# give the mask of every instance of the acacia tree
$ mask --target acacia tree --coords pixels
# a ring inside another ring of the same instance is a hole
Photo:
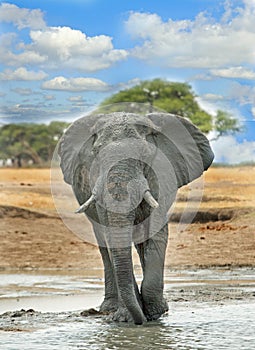
[[[209,141],[212,141],[216,140],[220,137],[229,134],[234,134],[242,131],[243,129],[240,125],[237,119],[232,117],[228,112],[220,110],[218,110],[215,118],[214,127],[214,129],[216,135]]]
[[[214,130],[217,132],[217,138],[228,133],[234,133],[240,131],[237,120],[227,113],[222,111],[218,111],[217,116],[214,121],[212,116],[201,108],[196,100],[196,96],[189,84],[177,82],[171,82],[160,79],[150,80],[144,81],[137,85],[129,89],[123,90],[115,94],[103,101],[100,107],[103,108],[108,105],[112,105],[112,110],[116,110],[114,104],[126,102],[134,102],[148,104],[148,112],[151,112],[153,106],[169,113],[171,113],[188,118],[205,133]]]

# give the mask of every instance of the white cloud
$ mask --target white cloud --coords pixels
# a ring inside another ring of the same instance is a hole
[[[255,107],[252,107],[252,114],[255,119]]]
[[[108,91],[111,87],[106,83],[101,80],[93,78],[72,78],[68,79],[64,77],[60,76],[59,77],[55,77],[54,79],[47,81],[42,84],[42,89],[54,90],[67,91],[75,92],[84,91]]]
[[[205,81],[209,81],[213,80],[213,78],[211,74],[207,73],[199,73],[194,75],[190,77],[189,76],[189,81],[196,81],[200,80]]]
[[[128,53],[124,50],[113,49],[112,40],[109,36],[102,35],[91,37],[87,37],[86,34],[79,30],[75,30],[68,27],[49,27],[44,30],[31,31],[30,36],[32,40],[31,44],[22,46],[27,52],[40,54],[40,57],[47,57],[46,63],[49,68],[58,68],[60,63],[62,67],[74,68],[83,71],[87,71],[91,72],[109,67],[116,62],[125,59]]]
[[[199,13],[197,17],[193,20],[183,20],[175,21],[170,19],[164,22],[160,16],[154,14],[135,12],[131,13],[126,23],[126,28],[132,37],[144,40],[143,44],[135,47],[132,52],[132,55],[141,59],[168,67],[216,68],[229,65],[241,65],[245,63],[254,64],[255,54],[255,35],[254,26],[255,10],[254,1],[250,1],[246,0],[243,7],[233,8],[227,7],[221,21],[216,21],[212,18],[206,17],[204,13]]]
[[[59,120],[72,121],[78,117],[77,113],[65,108],[65,106],[58,106],[55,110],[51,107],[49,108],[45,105],[41,103],[35,104],[29,104],[21,103],[23,104],[9,105],[1,105],[1,120],[7,123],[27,122],[28,121],[37,123],[40,122],[46,123],[55,120]]]
[[[14,71],[7,69],[4,71],[0,73],[0,80],[4,80],[27,81],[31,81],[42,80],[46,78],[47,76],[47,74],[45,72],[41,71],[37,72],[33,71],[29,71],[25,68],[24,67],[20,67]]]
[[[84,99],[84,97],[80,95],[75,95],[77,96],[70,96],[67,100],[72,103],[72,106],[76,108],[87,107],[92,105],[91,102],[88,101]]]
[[[237,82],[234,82],[232,85],[227,97],[230,99],[234,100],[242,105],[247,104],[251,104],[255,105],[255,87],[248,85],[244,85]]]
[[[255,141],[244,141],[240,143],[232,136],[224,136],[215,141],[211,141],[212,148],[215,154],[215,162],[225,162],[229,164],[236,164],[244,162],[255,162]]]
[[[221,95],[209,93],[202,95],[200,100],[202,99],[208,101],[221,101],[225,98]]]
[[[81,31],[73,29],[69,27],[48,27],[44,21],[42,10],[32,10],[25,8],[21,8],[15,5],[8,3],[3,3],[0,7],[0,21],[12,23],[20,30],[26,27],[30,29],[30,42],[26,43],[22,42],[16,43],[13,39],[17,39],[17,35],[12,33],[4,34],[1,39],[1,54],[0,61],[9,66],[36,65],[42,68],[52,69],[65,68],[88,72],[92,72],[110,67],[117,62],[123,60],[128,56],[128,51],[121,49],[114,49],[111,37],[104,35],[98,35],[93,37],[89,37]]]
[[[128,51],[121,49],[114,49],[111,37],[104,35],[98,35],[93,37],[89,37],[81,31],[73,29],[69,27],[48,27],[44,21],[42,10],[32,10],[25,8],[21,8],[15,5],[8,3],[3,3],[0,7],[0,21],[12,23],[20,30],[26,27],[30,29],[30,43],[21,42],[17,43],[13,41],[18,37],[10,33],[3,35],[1,41],[1,54],[0,61],[9,66],[36,65],[45,69],[57,69],[61,66],[62,69],[66,68],[88,72],[93,72],[99,70],[108,68],[117,62],[123,60],[128,56]]]
[[[43,96],[46,101],[51,101],[56,99],[57,98],[53,95],[45,95]]]
[[[28,96],[33,94],[33,93],[32,89],[28,88],[13,88],[15,89],[10,90],[20,95],[24,96]]]
[[[118,90],[120,89],[123,90],[128,89],[136,85],[139,85],[141,83],[141,79],[139,78],[134,78],[128,81],[123,83],[124,82],[120,82],[117,86]]]
[[[84,102],[83,96],[79,95],[77,96],[72,96],[68,98],[68,101],[73,102]]]
[[[248,69],[245,68],[241,66],[237,66],[239,67],[231,67],[223,69],[214,69],[209,72],[212,74],[212,75],[224,78],[235,78],[248,79],[255,80],[255,71]]]
[[[30,33],[31,42],[29,44],[19,43],[18,47],[21,53],[14,53],[10,47],[10,37],[7,43],[7,39],[2,44],[1,62],[7,65],[11,65],[16,66],[28,64],[36,64],[44,68],[56,69],[60,67],[78,70],[82,71],[91,72],[107,68],[117,62],[125,59],[129,53],[125,50],[119,49],[114,49],[111,36],[101,35],[90,37],[86,36],[86,34],[79,30],[75,30],[69,27],[47,27],[40,30],[31,30]]]
[[[17,37],[16,33],[12,33],[10,32],[8,33],[3,33],[0,37],[0,43],[1,47],[10,47]]]
[[[219,108],[216,104],[211,101],[213,99],[208,99],[203,96],[199,96],[201,97],[197,97],[196,100],[200,107],[208,113],[212,115],[212,116],[216,116]]]
[[[27,27],[35,29],[37,29],[45,27],[45,23],[43,17],[43,13],[42,11],[38,9],[32,10],[24,8],[20,8],[17,6],[13,4],[7,3],[2,3],[0,6],[0,21],[10,23],[12,23],[20,30]]]
[[[41,65],[47,61],[47,55],[43,56],[38,53],[34,51],[27,51],[17,54],[13,53],[9,48],[3,46],[1,47],[2,51],[0,57],[0,62],[1,62],[6,65],[11,66],[19,66],[28,64],[31,65]]]
[[[79,30],[75,30],[68,27],[50,27],[44,30],[31,31],[30,35],[33,42],[31,46],[40,52],[45,52],[52,57],[56,56],[62,59],[68,59],[74,54],[78,55],[82,55],[97,56],[103,52],[101,51],[109,51],[113,48],[110,37],[103,35],[92,37],[87,37],[84,33]]]
[[[47,60],[47,56],[41,56],[40,54],[33,51],[24,51],[22,52],[24,44],[18,42],[18,35],[15,33],[5,33],[0,36],[0,43],[1,49],[0,62],[9,66],[20,66],[28,64],[41,64]],[[12,46],[15,50],[19,49],[20,53],[15,52],[14,54],[12,51]]]

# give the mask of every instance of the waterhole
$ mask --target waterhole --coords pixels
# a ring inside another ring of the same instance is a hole
[[[139,326],[124,323],[118,324],[111,321],[108,316],[104,316],[89,312],[82,312],[90,295],[96,299],[90,301],[90,307],[97,307],[102,299],[103,284],[97,274],[65,275],[57,275],[17,274],[7,275],[2,273],[0,283],[0,307],[5,303],[5,312],[1,311],[0,320],[0,349],[9,350],[19,349],[34,350],[81,349],[94,350],[123,349],[132,350],[136,349],[147,350],[159,349],[186,350],[250,350],[255,348],[255,280],[254,269],[244,269],[222,269],[187,271],[166,271],[165,282],[165,294],[169,304],[169,312],[158,320]],[[17,309],[12,305],[12,311],[8,311],[15,300],[16,306],[24,309]],[[39,299],[47,299],[47,305]]]

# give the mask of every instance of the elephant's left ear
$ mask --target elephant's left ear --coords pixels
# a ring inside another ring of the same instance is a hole
[[[211,148],[208,140],[204,134],[193,124],[185,118],[166,113],[154,113],[146,115],[161,131],[153,138],[157,148],[163,153],[165,158],[171,163],[171,167],[174,169],[177,181],[178,187],[180,187],[188,183],[201,176],[204,170],[208,169],[214,159],[214,155]]]

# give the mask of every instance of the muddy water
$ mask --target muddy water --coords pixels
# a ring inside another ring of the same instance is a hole
[[[33,349],[47,350],[54,349],[147,349],[208,350],[212,349],[251,350],[255,348],[255,271],[251,269],[221,270],[177,271],[167,271],[165,281],[166,296],[169,302],[169,313],[156,322],[148,323],[142,326],[112,323],[108,316],[103,316],[96,314],[81,316],[81,310],[98,306],[102,299],[103,293],[103,282],[101,278],[101,272],[96,270],[72,275],[48,274],[0,274],[0,350]]]

